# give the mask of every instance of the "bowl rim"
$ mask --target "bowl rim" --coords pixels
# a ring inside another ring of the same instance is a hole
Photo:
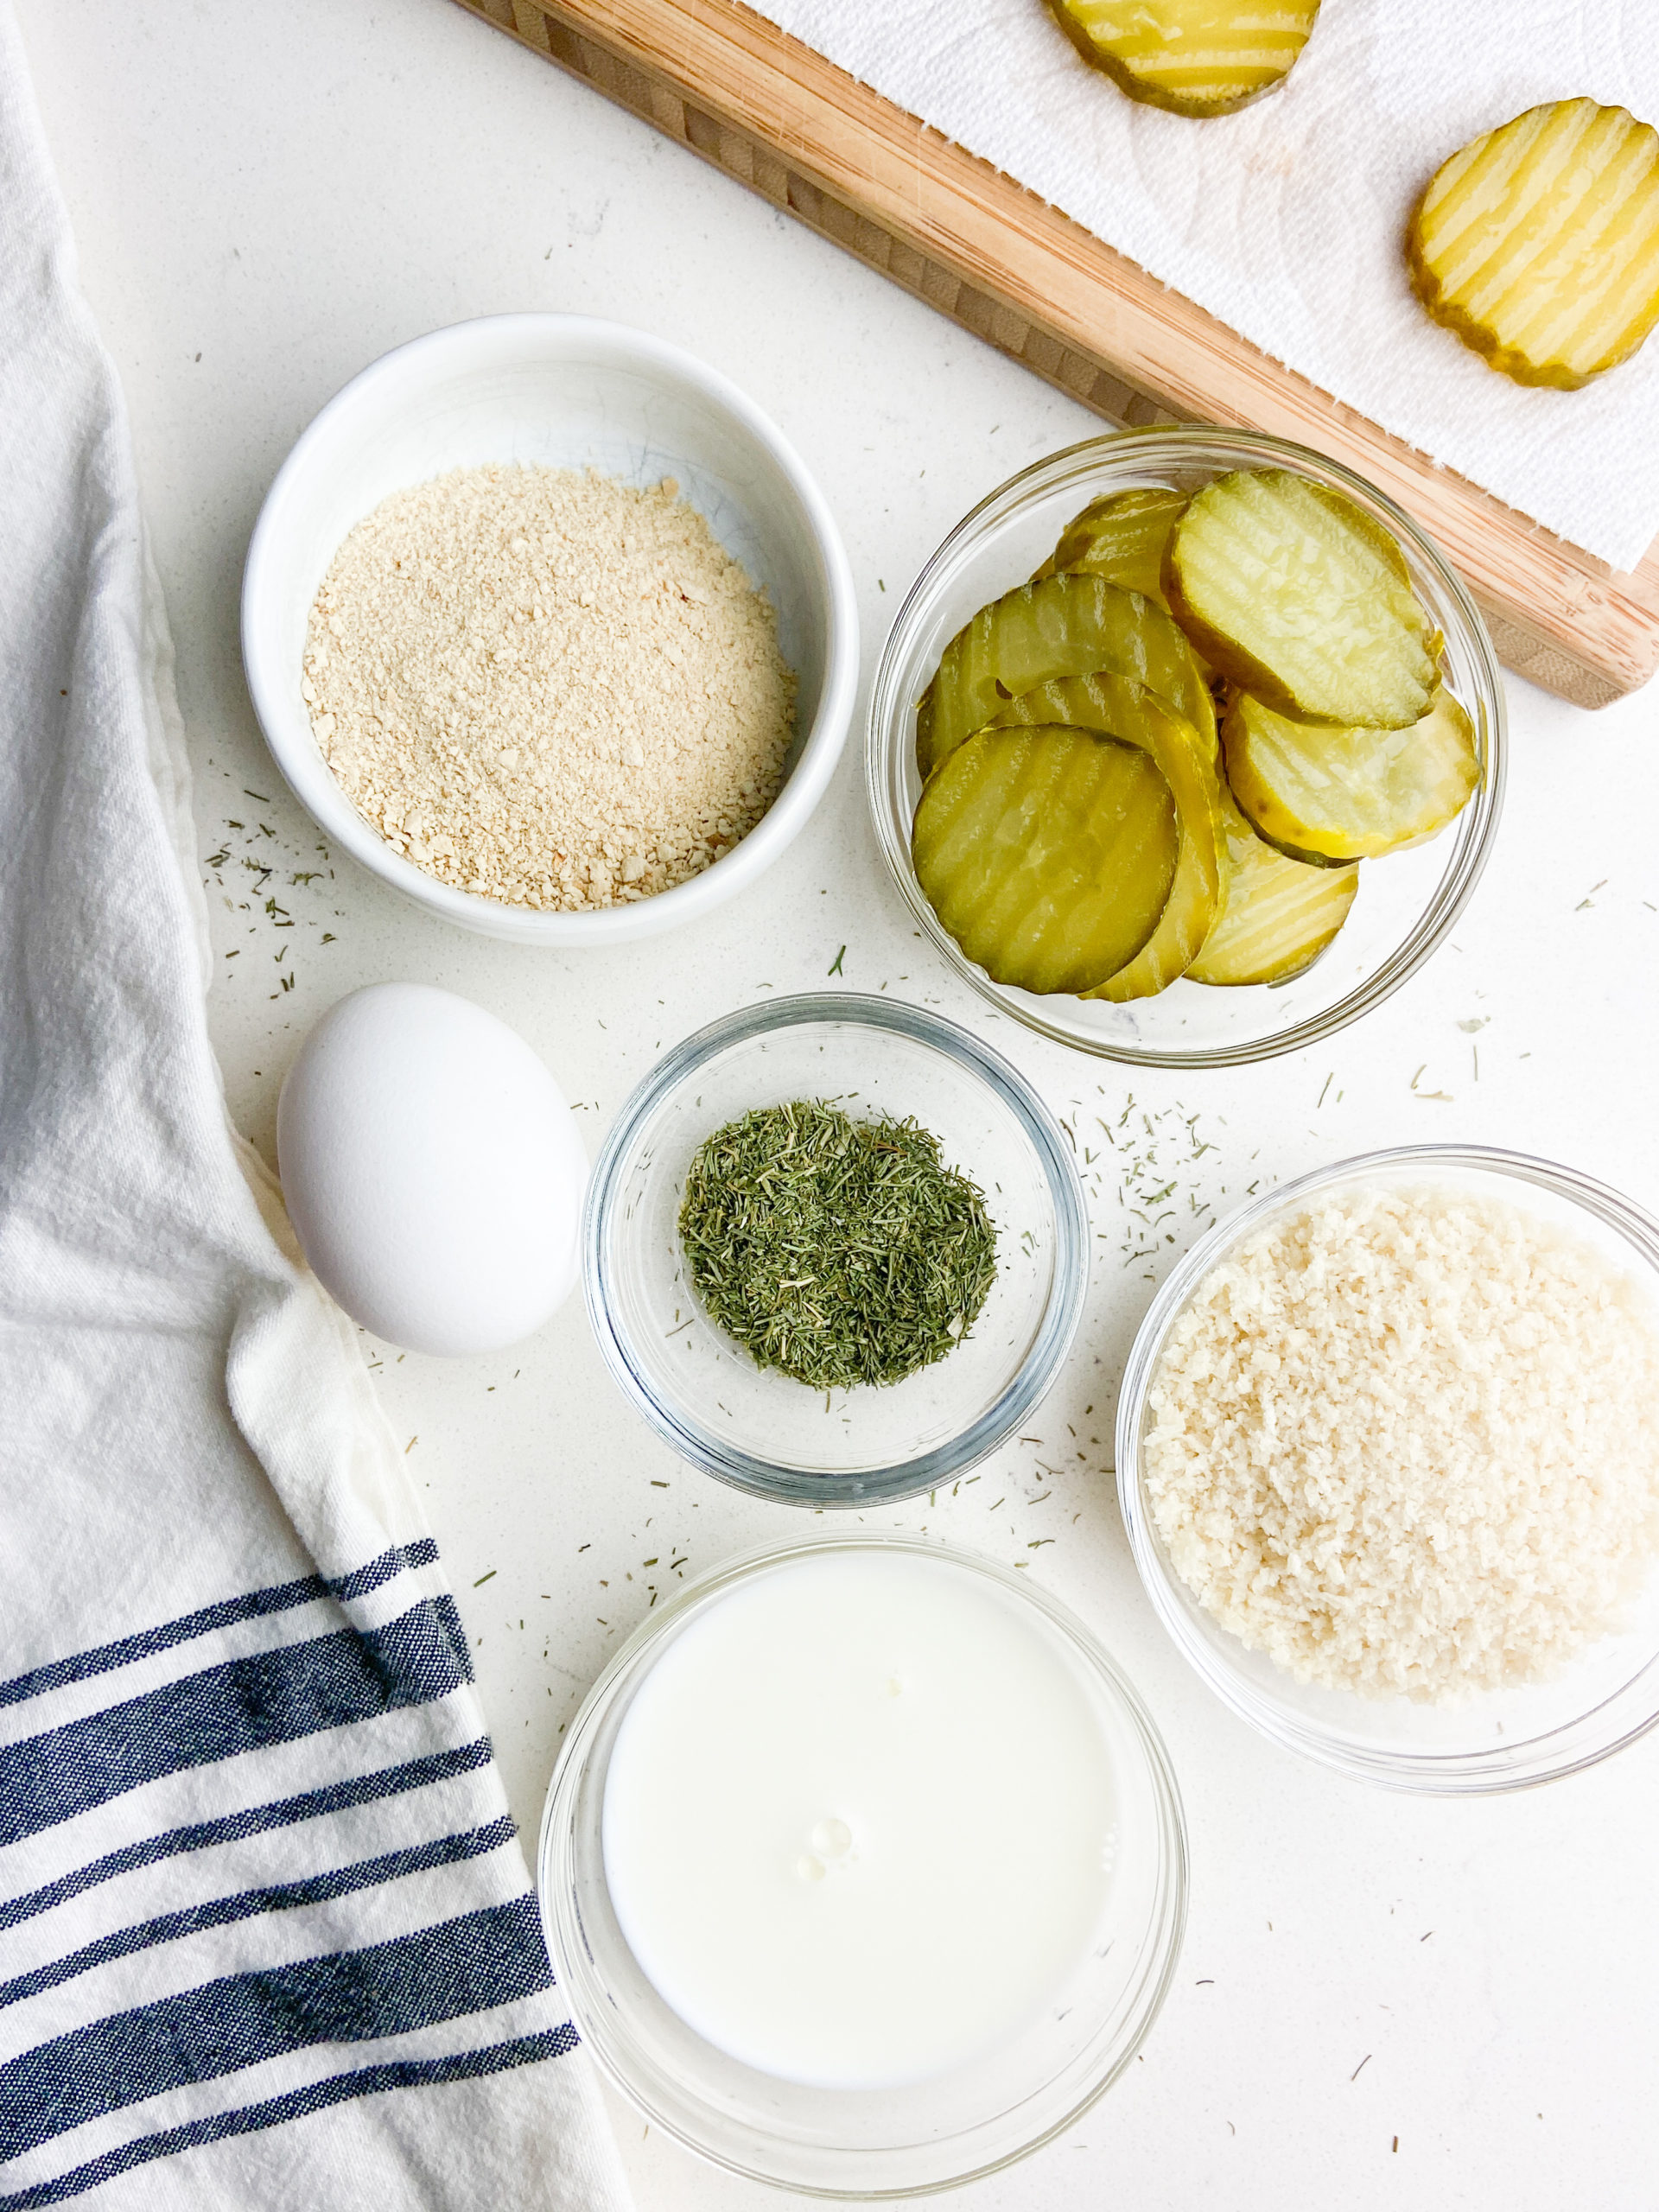
[[[579,1966],[562,1977],[575,2024],[604,2071],[646,2118],[713,2164],[750,2178],[837,2202],[889,2202],[938,2193],[1007,2169],[1073,2126],[1126,2072],[1158,2020],[1173,1984],[1184,1944],[1190,1900],[1191,1853],[1183,1797],[1167,1746],[1140,1688],[1089,1624],[1039,1582],[978,1550],[911,1529],[843,1529],[771,1540],[736,1553],[671,1593],[667,1604],[646,1614],[599,1673],[568,1730],[543,1799],[534,1862],[541,1920],[556,1974],[563,1952]],[[1145,1755],[1159,1817],[1160,1876],[1155,1965],[1143,1974],[1137,1993],[1134,2028],[1119,2053],[1068,2110],[1016,2146],[949,2175],[894,2187],[863,2188],[783,2177],[712,2149],[656,2107],[618,2065],[611,2050],[613,2021],[596,2032],[582,2021],[576,1996],[581,1956],[589,1948],[578,1909],[569,1910],[568,1929],[558,1925],[570,1891],[568,1871],[554,1866],[565,1814],[595,1729],[621,1683],[683,1613],[785,1560],[858,1549],[911,1552],[976,1573],[1033,1606],[1084,1659],[1120,1707]]]
[[[1307,447],[1262,432],[1205,425],[1106,431],[1029,463],[981,499],[933,550],[901,601],[885,639],[871,690],[867,728],[865,785],[877,837],[896,884],[928,941],[959,976],[1004,1014],[1069,1049],[1122,1064],[1183,1070],[1251,1065],[1310,1046],[1360,1019],[1408,981],[1434,952],[1464,911],[1487,864],[1501,815],[1508,766],[1507,712],[1502,672],[1484,620],[1460,575],[1417,523],[1376,486],[1342,463]],[[1464,625],[1488,721],[1483,781],[1470,804],[1476,834],[1459,842],[1453,862],[1403,947],[1335,1005],[1260,1039],[1179,1049],[1104,1036],[1082,1039],[994,983],[943,929],[916,880],[909,854],[909,822],[899,823],[888,801],[887,771],[895,745],[902,745],[912,704],[899,694],[898,664],[939,576],[991,524],[1109,457],[1157,467],[1173,457],[1202,460],[1206,454],[1306,470],[1336,483],[1378,511],[1437,582]]]
[[[664,1053],[630,1095],[610,1124],[589,1179],[582,1230],[582,1278],[589,1320],[606,1363],[626,1397],[672,1450],[702,1471],[770,1502],[825,1510],[892,1504],[956,1479],[1001,1446],[1039,1402],[1060,1371],[1081,1324],[1090,1275],[1090,1222],[1077,1166],[1055,1115],[1026,1077],[994,1048],[943,1016],[901,1000],[859,993],[813,992],[739,1007],[698,1029]],[[1053,1205],[1055,1224],[1053,1280],[1035,1342],[995,1402],[947,1443],[893,1467],[844,1476],[791,1469],[721,1442],[658,1396],[639,1373],[607,1290],[608,1231],[623,1192],[621,1179],[639,1129],[651,1115],[715,1055],[771,1032],[821,1022],[881,1028],[934,1050],[987,1086],[1014,1115],[1039,1157]]]
[[[244,565],[239,616],[242,665],[257,719],[276,766],[300,804],[324,833],[367,870],[428,910],[471,930],[521,943],[567,948],[626,941],[694,919],[744,888],[780,855],[808,821],[830,783],[851,723],[859,671],[858,616],[850,563],[829,504],[791,442],[739,385],[688,351],[652,333],[600,317],[523,311],[473,318],[410,338],[372,361],[335,391],[302,430],[272,480],[255,522]],[[391,409],[411,371],[463,372],[469,364],[513,348],[547,359],[607,350],[669,385],[688,387],[715,405],[771,458],[798,501],[817,555],[826,633],[824,678],[811,728],[798,737],[796,761],[771,809],[741,842],[700,874],[651,898],[575,914],[520,907],[440,883],[399,855],[357,813],[284,698],[287,672],[272,636],[276,601],[272,575],[280,547],[325,436],[365,406]]]
[[[1246,1680],[1230,1657],[1195,1630],[1174,1592],[1176,1579],[1154,1531],[1145,1489],[1141,1436],[1147,1397],[1171,1326],[1205,1275],[1264,1221],[1317,1195],[1384,1171],[1421,1170],[1424,1178],[1478,1173],[1529,1185],[1571,1204],[1622,1236],[1659,1277],[1659,1222],[1626,1196],[1580,1171],[1532,1154],[1477,1144],[1450,1142],[1401,1146],[1344,1157],[1263,1192],[1211,1227],[1184,1255],[1148,1307],[1134,1339],[1117,1402],[1115,1455],[1120,1510],[1139,1577],[1160,1622],[1186,1662],[1231,1713],[1280,1745],[1351,1777],[1403,1792],[1459,1796],[1496,1795],[1541,1785],[1596,1764],[1659,1726],[1659,1650],[1580,1715],[1538,1732],[1477,1750],[1435,1751],[1346,1742]],[[1613,1710],[1634,1701],[1633,1715]],[[1645,1699],[1631,1695],[1646,1682]]]

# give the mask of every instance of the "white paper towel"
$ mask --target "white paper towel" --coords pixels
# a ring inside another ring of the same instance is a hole
[[[1416,196],[1443,158],[1476,135],[1542,101],[1586,94],[1659,124],[1659,0],[1329,0],[1296,71],[1278,92],[1236,116],[1194,122],[1133,103],[1080,59],[1040,0],[751,0],[762,15],[975,154],[987,159],[1300,374],[1521,512],[1619,569],[1631,568],[1659,533],[1659,336],[1633,361],[1578,393],[1517,387],[1426,317],[1411,292],[1402,253],[1404,226]]]

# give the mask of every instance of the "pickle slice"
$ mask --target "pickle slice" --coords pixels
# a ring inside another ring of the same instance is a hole
[[[1303,971],[1325,950],[1344,923],[1358,887],[1358,868],[1319,868],[1289,858],[1258,837],[1224,788],[1229,869],[1222,914],[1186,972],[1190,980],[1208,985],[1234,987],[1282,982]]]
[[[918,712],[917,747],[918,766],[925,779],[957,745],[990,721],[1008,700],[1048,681],[1103,669],[1144,683],[1206,736],[1214,734],[1214,709],[1185,637],[1164,609],[1094,576],[1065,575],[1018,587],[977,613],[948,645]]]
[[[1170,609],[1208,661],[1242,689],[1289,716],[1340,727],[1407,728],[1423,716],[1438,679],[1427,620],[1414,595],[1404,557],[1389,533],[1344,495],[1286,470],[1242,471],[1217,479],[1192,498],[1172,533],[1164,575]]]
[[[1317,17],[1320,0],[1049,0],[1056,17],[1086,60],[1106,73],[1131,98],[1185,116],[1204,118],[1224,114],[1246,105],[1281,82],[1299,57]]]
[[[1166,902],[1176,868],[1178,842],[1174,806],[1167,784],[1147,753],[1071,727],[984,730],[957,747],[928,780],[917,807],[912,852],[918,881],[943,926],[995,982],[1034,992],[1081,994],[1125,966],[1152,937]]]
[[[1133,488],[1100,499],[1077,515],[1063,533],[1050,560],[1038,572],[1034,581],[1056,573],[1096,574],[1121,588],[1135,591],[1163,607],[1162,567],[1170,534],[1186,502],[1186,495],[1161,487]]]
[[[1204,945],[1221,912],[1228,868],[1222,781],[1212,747],[1144,687],[1128,679],[1095,674],[1051,683],[1022,696],[1005,709],[994,727],[1061,724],[1095,731],[1144,751],[1156,763],[1173,798],[1180,846],[1169,895],[1153,934],[1131,960],[1084,995],[1120,1003],[1157,994],[1182,974]]]
[[[1637,352],[1659,319],[1659,132],[1620,109],[1576,98],[1533,108],[1453,154],[1434,174],[1407,229],[1407,257],[1414,288],[1430,315],[1512,379],[1526,384],[1577,389]]]
[[[1239,807],[1260,836],[1292,858],[1328,868],[1393,852],[1430,838],[1456,817],[1480,783],[1482,772],[1470,717],[1451,695],[1441,689],[1428,713],[1409,729],[1338,728],[1299,724],[1242,694],[1229,710],[1223,730],[1228,779]]]

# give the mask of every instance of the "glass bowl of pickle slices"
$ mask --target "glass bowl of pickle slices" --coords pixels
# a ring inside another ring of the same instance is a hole
[[[867,772],[882,849],[926,938],[996,1007],[1049,1037],[1109,1059],[1171,1067],[1241,1065],[1310,1046],[1381,1003],[1428,958],[1471,896],[1497,829],[1505,769],[1504,699],[1496,652],[1467,588],[1413,521],[1363,479],[1307,450],[1260,434],[1177,427],[1102,435],[1031,466],[981,501],[936,550],[900,607],[879,665],[871,708]]]

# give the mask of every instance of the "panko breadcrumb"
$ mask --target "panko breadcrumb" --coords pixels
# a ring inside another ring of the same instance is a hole
[[[1154,1422],[1144,1455],[1150,1511],[1179,1578],[1220,1624],[1306,1683],[1440,1702],[1548,1676],[1589,1640],[1612,1632],[1659,1548],[1659,1331],[1644,1289],[1588,1244],[1509,1205],[1452,1190],[1376,1188],[1337,1192],[1258,1230],[1205,1277],[1172,1329],[1148,1396]]]

